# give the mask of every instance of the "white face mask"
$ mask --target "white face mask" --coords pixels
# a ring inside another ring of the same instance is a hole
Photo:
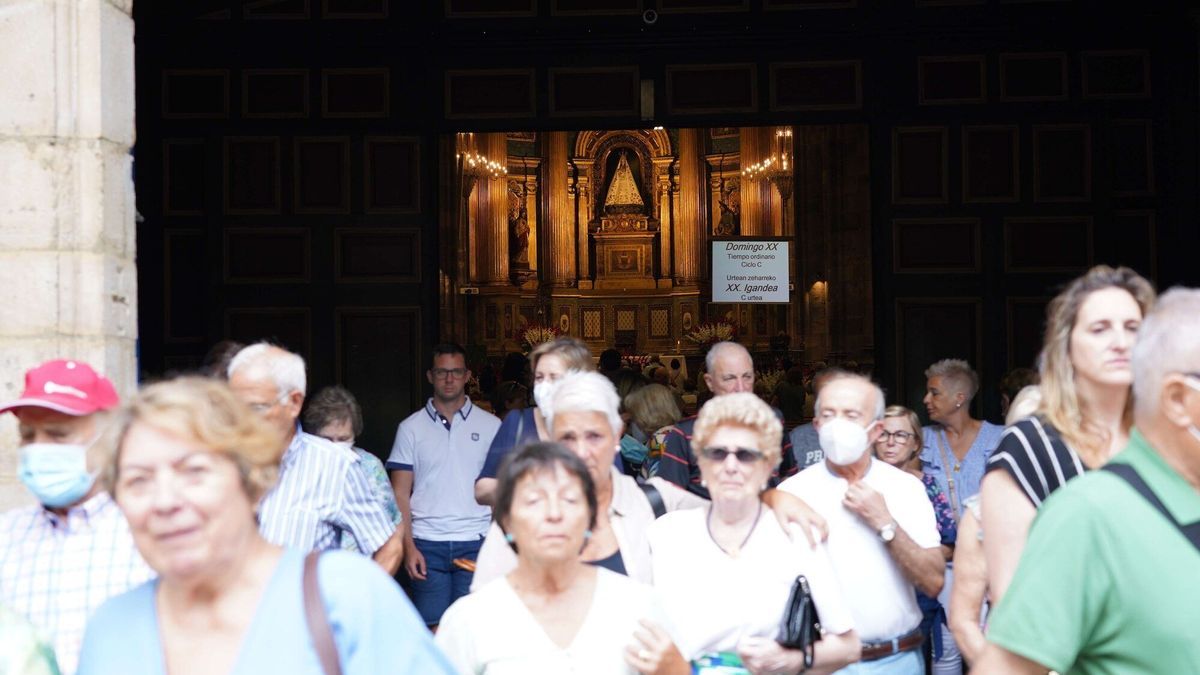
[[[546,416],[552,399],[557,382],[546,378],[534,385],[533,394],[536,405],[542,409],[543,416]]]
[[[854,422],[839,416],[822,423],[819,433],[819,442],[826,458],[835,464],[845,466],[853,464],[861,458],[868,446],[868,431],[874,423],[865,428]]]

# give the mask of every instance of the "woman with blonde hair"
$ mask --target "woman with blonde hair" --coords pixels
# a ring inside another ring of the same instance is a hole
[[[1132,423],[1131,354],[1142,318],[1156,300],[1151,284],[1132,270],[1100,265],[1073,281],[1049,304],[1043,349],[1039,357],[1041,402],[1036,414],[1008,427],[990,460],[981,487],[981,526],[987,533],[984,546],[991,598],[999,603],[1011,579],[1024,547],[1030,524],[1045,498],[1073,477],[1101,466],[1127,444]]]
[[[665,443],[666,431],[683,417],[673,392],[669,387],[655,383],[636,390],[624,398],[624,406],[630,417],[629,430],[625,437],[638,442],[644,452],[644,457],[639,461],[631,461],[643,476],[655,476]],[[622,442],[622,454],[625,455],[627,443],[623,437]],[[634,459],[626,455],[627,462]]]
[[[186,675],[192,673],[290,673],[318,675],[337,665],[348,675],[387,672],[452,673],[451,667],[436,648],[419,617],[392,580],[366,557],[341,551],[317,553],[277,547],[261,537],[256,520],[257,504],[275,485],[282,448],[280,434],[234,395],[225,384],[209,378],[188,377],[146,386],[116,417],[106,440],[111,455],[102,478],[129,523],[136,547],[159,577],[107,601],[90,618],[80,658],[79,675]]]
[[[595,370],[590,351],[581,340],[567,336],[561,336],[535,347],[528,356],[533,373],[533,406],[509,412],[504,418],[493,440],[480,473],[475,482],[475,498],[481,504],[492,505],[497,484],[496,478],[500,465],[504,458],[516,448],[532,442],[549,440],[550,436],[546,422],[548,406],[556,383],[569,372]]]

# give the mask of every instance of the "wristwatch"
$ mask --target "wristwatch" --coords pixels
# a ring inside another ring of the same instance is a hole
[[[889,543],[895,538],[897,526],[894,521],[886,524],[879,529],[879,536],[882,542]]]

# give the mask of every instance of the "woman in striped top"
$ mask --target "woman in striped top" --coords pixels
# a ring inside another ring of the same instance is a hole
[[[1127,443],[1132,420],[1130,356],[1141,319],[1154,302],[1155,293],[1149,282],[1128,268],[1113,268],[1101,265],[1075,280],[1048,305],[1044,345],[1039,358],[1042,401],[1037,413],[1007,428],[990,460],[981,486],[982,526],[988,534],[984,544],[992,601],[999,602],[1016,569],[1032,519],[1045,499],[1066,482],[1087,470],[1103,465]]]

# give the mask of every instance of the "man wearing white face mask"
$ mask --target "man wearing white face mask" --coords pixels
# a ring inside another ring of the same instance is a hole
[[[55,359],[26,372],[23,396],[1,407],[0,413],[11,411],[18,418],[21,443],[18,476],[40,504],[0,514],[0,604],[21,613],[52,640],[62,672],[74,673],[85,626],[92,611],[109,598],[122,593],[154,576],[134,546],[125,518],[96,480],[98,466],[88,454],[103,430],[105,414],[120,403],[112,383],[83,362]]]
[[[825,383],[818,394],[814,422],[826,460],[783,482],[779,488],[803,498],[829,523],[828,551],[863,644],[861,662],[837,671],[845,675],[875,673],[918,675],[924,672],[920,649],[922,637],[919,627],[922,615],[915,598],[914,586],[933,597],[942,589],[944,564],[934,512],[921,480],[874,458],[867,448],[880,436],[885,406],[881,389],[864,376],[843,372]]]

